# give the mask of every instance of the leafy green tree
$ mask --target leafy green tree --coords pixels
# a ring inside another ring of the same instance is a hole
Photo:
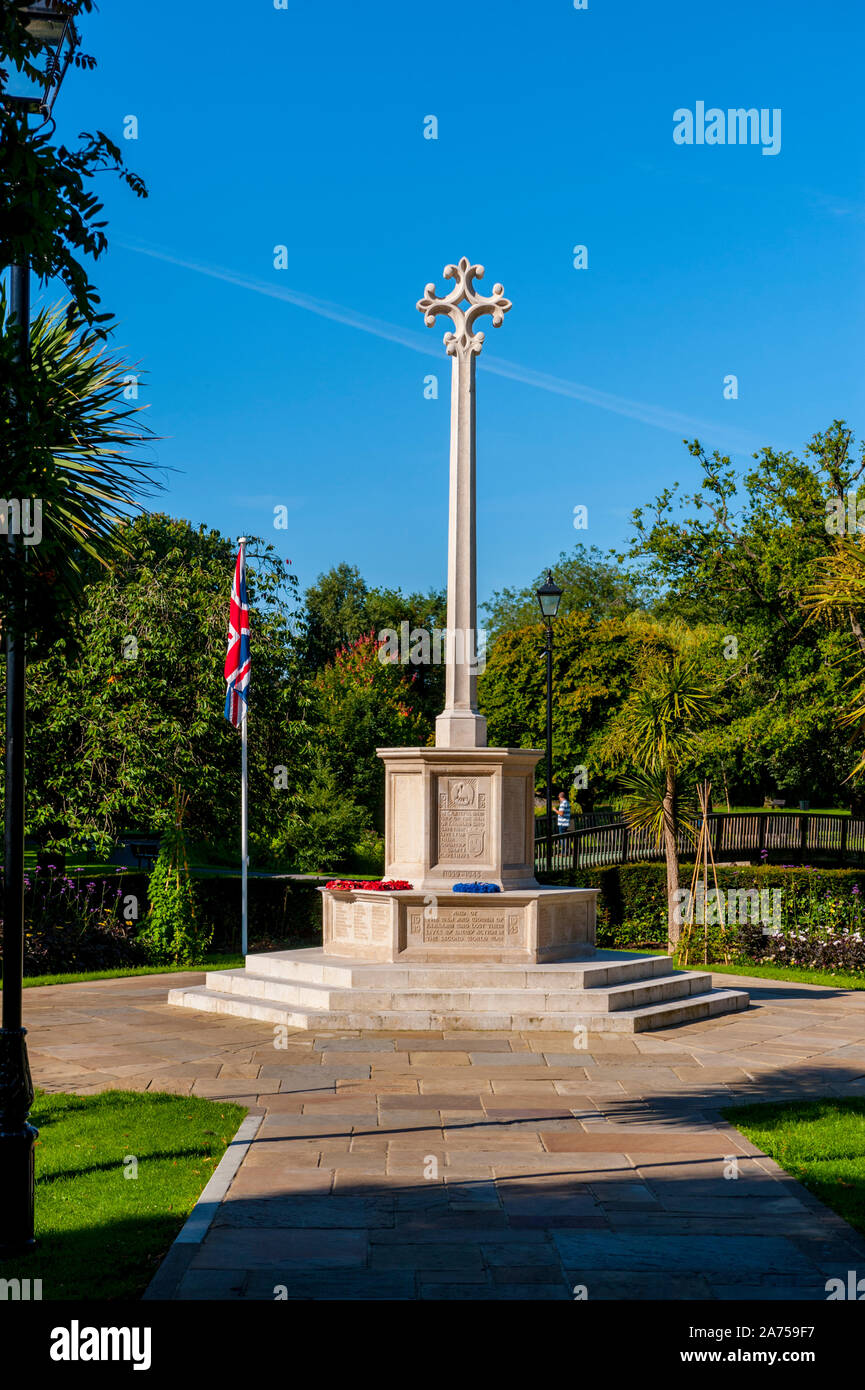
[[[404,662],[403,669],[411,681],[413,697],[425,720],[432,724],[444,707],[445,695],[445,668],[443,662],[435,663],[432,636],[435,630],[443,631],[446,627],[446,593],[442,590],[431,590],[427,593],[415,592],[405,595],[398,589],[376,588],[370,590],[367,599],[368,630],[378,635],[386,631],[399,633],[401,654],[410,653],[413,645],[418,652],[423,643],[412,643],[411,634],[417,630],[430,634],[430,661]]]
[[[578,792],[580,805],[589,810],[597,797],[611,791],[615,784],[598,755],[598,745],[607,721],[628,695],[647,652],[666,649],[658,632],[612,618],[595,623],[585,611],[575,611],[556,619],[553,668],[553,771],[555,787],[570,787],[576,765],[587,768],[587,788]],[[480,708],[487,718],[489,743],[494,746],[544,747],[546,720],[546,699],[543,624],[539,621],[533,625],[500,632],[478,684]],[[538,778],[545,779],[544,764],[538,766]]]
[[[852,645],[849,640],[845,643],[850,659],[845,666],[851,671],[843,693],[843,703],[839,711],[839,724],[850,731],[857,748],[858,759],[850,776],[858,781],[865,772],[865,752],[861,751],[865,724],[865,645],[862,641],[862,630],[865,623],[865,546],[862,533],[858,530],[852,535],[837,535],[830,553],[821,560],[812,589],[806,596],[806,606],[811,618],[843,632],[848,626],[855,640],[855,650],[849,651]]]
[[[15,359],[15,335],[9,324],[5,293],[0,289],[0,378],[17,382],[15,391],[0,391],[6,453],[3,474],[4,498],[28,505],[36,544],[15,547],[0,544],[0,594],[7,614],[14,589],[26,602],[30,653],[35,656],[62,633],[68,614],[80,600],[85,581],[94,575],[94,564],[117,549],[119,522],[158,486],[153,464],[142,452],[151,433],[141,419],[141,408],[124,400],[129,364],[107,350],[105,342],[79,318],[58,306],[40,311],[30,325],[31,370],[21,377]]]
[[[274,862],[290,865],[298,872],[337,872],[351,869],[364,849],[376,851],[373,817],[367,807],[356,802],[327,761],[323,750],[318,749],[307,778],[297,786],[290,800],[288,814],[279,827],[272,846]]]
[[[372,633],[377,635],[387,631],[410,637],[415,628],[429,632],[446,626],[446,595],[440,590],[404,595],[399,589],[369,588],[356,567],[341,563],[322,575],[305,592],[301,627],[303,632],[305,660],[312,670],[317,671],[334,662],[338,652]],[[441,711],[444,701],[444,666],[433,662],[432,657],[428,663],[407,663],[407,672],[414,677],[414,694],[428,719],[433,719]],[[403,642],[407,654],[412,643]]]
[[[13,605],[26,611],[30,645],[53,641],[81,584],[82,554],[102,555],[110,543],[118,511],[135,506],[148,489],[150,468],[137,451],[147,431],[121,398],[119,360],[98,356],[97,343],[109,334],[111,315],[99,311],[99,297],[81,258],[97,258],[108,246],[101,204],[89,185],[98,172],[113,171],[139,196],[147,196],[142,180],[125,168],[119,148],[102,132],[80,135],[77,149],[52,144],[53,122],[32,125],[14,106],[0,105],[0,268],[27,264],[42,283],[57,278],[71,296],[67,309],[40,313],[29,334],[30,352],[20,351],[28,330],[9,322],[5,299],[0,300],[0,420],[4,444],[3,495],[17,506],[41,507],[42,537],[37,544],[0,546],[0,602],[8,624]],[[39,42],[28,30],[27,6],[6,2],[0,8],[0,85],[5,85],[12,67],[38,81]],[[78,19],[93,10],[93,0],[69,0],[62,8]],[[73,61],[85,70],[96,66],[92,57],[76,50]]]
[[[231,789],[239,786],[240,740],[224,717],[224,664],[229,593],[235,555],[234,543],[213,530],[157,515],[135,519],[122,527],[122,549],[109,570],[94,575],[69,639],[56,644],[31,670],[28,706],[31,733],[28,778],[28,824],[48,844],[70,848],[92,837],[105,850],[121,831],[170,830],[175,787],[188,796],[187,827],[192,837],[228,854],[239,852],[238,802]],[[270,547],[251,538],[248,550],[248,580],[253,667],[249,715],[250,851],[265,854],[288,814],[292,790],[306,780],[313,742],[305,716],[310,699],[292,634],[294,583]]]
[[[333,659],[338,649],[357,639],[371,627],[367,610],[368,587],[357,567],[342,562],[318,577],[317,581],[306,590],[304,598],[305,659],[314,670],[320,669]]]
[[[861,612],[845,617],[846,628],[806,625],[807,599],[834,544],[827,526],[827,504],[848,495],[864,473],[865,455],[855,456],[852,433],[838,420],[811,438],[801,456],[765,447],[743,476],[718,452],[709,455],[697,440],[687,446],[702,470],[698,491],[680,496],[677,487],[665,489],[652,506],[634,511],[634,537],[625,557],[659,615],[713,630],[725,672],[718,693],[725,712],[701,738],[705,765],[733,796],[754,800],[779,791],[820,804],[834,804],[854,763],[836,717],[853,656],[863,648]]]
[[[559,609],[560,616],[582,612],[595,621],[605,618],[622,618],[642,606],[643,597],[638,583],[595,547],[587,548],[579,542],[570,554],[562,552],[553,567],[554,577],[563,591]],[[493,594],[489,601],[481,605],[489,632],[495,636],[503,632],[536,624],[540,620],[536,589],[545,581],[547,573],[545,568],[532,584],[523,588],[506,588]]]
[[[416,690],[416,675],[407,667],[379,659],[380,645],[375,633],[369,633],[339,649],[333,662],[315,676],[316,742],[343,795],[365,809],[379,827],[383,822],[384,765],[375,755],[375,748],[420,745],[431,741],[434,727],[424,714]]]
[[[79,318],[91,327],[108,324],[111,315],[98,312],[99,296],[79,258],[97,258],[107,248],[103,207],[89,185],[94,175],[104,171],[116,173],[139,198],[148,196],[142,180],[126,168],[119,148],[104,132],[82,133],[77,149],[52,145],[53,123],[32,127],[13,109],[0,104],[0,204],[7,212],[0,224],[0,266],[22,264],[27,258],[36,276],[43,281],[59,278],[72,298]],[[11,67],[23,72],[32,82],[39,82],[39,42],[28,32],[25,5],[5,0],[0,9],[0,86],[5,86]],[[96,0],[67,0],[68,15],[79,19],[94,10]],[[81,69],[92,70],[97,60],[77,50],[72,61]]]

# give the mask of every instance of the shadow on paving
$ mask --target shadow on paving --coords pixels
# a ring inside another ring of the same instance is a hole
[[[772,982],[758,976],[736,976],[723,974],[716,976],[716,988],[718,981],[734,980],[745,988],[750,996],[752,1004],[763,1002],[779,1003],[785,1000],[823,1000],[837,998],[848,998],[851,992],[848,988],[789,982]],[[686,968],[693,970],[712,970],[712,966],[693,965]],[[684,1024],[680,1027],[687,1028],[689,1024]]]
[[[173,1290],[158,1279],[149,1296],[188,1299],[325,1300],[638,1300],[826,1300],[829,1278],[865,1277],[865,1240],[722,1119],[720,1111],[740,1104],[865,1094],[865,1066],[821,1068],[819,1062],[729,1085],[683,1083],[685,1090],[656,1084],[644,1097],[482,1097],[508,1116],[486,1115],[471,1095],[419,1095],[429,1113],[407,1119],[398,1112],[412,1097],[382,1095],[383,1119],[351,1113],[352,1097],[336,1091],[326,1115],[270,1112],[201,1246],[191,1247],[173,1267]],[[388,1174],[373,1170],[387,1151]],[[473,1111],[455,1118],[460,1105]]]

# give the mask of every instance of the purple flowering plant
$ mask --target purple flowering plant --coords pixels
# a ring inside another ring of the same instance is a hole
[[[145,962],[146,956],[136,937],[136,922],[123,919],[122,887],[114,888],[109,880],[103,880],[101,886],[91,879],[82,887],[75,877],[58,871],[56,864],[26,872],[24,879],[25,936],[24,967],[26,975],[105,969]],[[0,944],[4,924],[0,904]]]

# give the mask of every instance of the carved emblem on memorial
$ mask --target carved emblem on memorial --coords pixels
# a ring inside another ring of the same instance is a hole
[[[474,803],[476,794],[475,786],[472,781],[451,781],[450,791],[452,804],[457,807],[468,807]]]

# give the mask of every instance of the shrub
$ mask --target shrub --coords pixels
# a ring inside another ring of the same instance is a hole
[[[163,835],[160,850],[149,880],[149,911],[140,936],[150,959],[158,964],[172,963],[193,966],[202,962],[214,932],[203,918],[186,858],[183,833],[177,825]]]
[[[113,874],[99,873],[87,878],[54,876],[54,889],[49,891],[51,876],[30,873],[30,886],[25,888],[26,919],[25,968],[28,974],[107,969],[132,964],[147,964],[149,959],[140,925],[149,917],[148,875],[134,870]],[[278,877],[249,879],[249,949],[259,952],[309,944],[321,941],[321,899],[316,887],[324,884],[324,878],[304,880]],[[239,873],[193,878],[197,910],[204,930],[211,934],[211,951],[237,951],[240,946],[241,883]],[[31,890],[44,878],[44,886],[37,891],[48,899],[44,910],[34,906]],[[50,925],[58,916],[57,898],[63,903],[68,929]],[[86,902],[95,906],[83,923],[75,908]],[[102,906],[111,912],[110,928],[99,921]],[[123,921],[123,910],[134,911],[138,921]],[[86,888],[91,881],[95,885],[92,893]],[[65,885],[66,895],[58,892]]]
[[[543,883],[598,888],[597,943],[600,948],[617,949],[655,946],[666,951],[667,930],[666,919],[666,883],[665,866],[660,863],[643,863],[580,870],[564,874],[539,876]]]
[[[383,837],[371,830],[365,832],[355,844],[349,867],[352,872],[380,876],[384,874],[384,842]]]

